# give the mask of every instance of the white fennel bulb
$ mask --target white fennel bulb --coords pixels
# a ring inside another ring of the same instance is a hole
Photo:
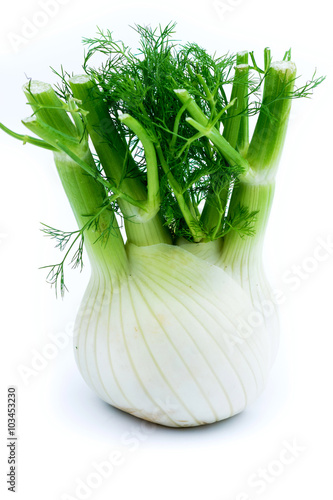
[[[188,252],[180,247],[162,244],[144,247],[130,245],[128,250],[130,274],[117,282],[113,282],[103,267],[94,270],[76,321],[74,342],[77,364],[86,382],[103,399],[114,406],[144,419],[170,426],[193,426],[218,421],[242,411],[264,388],[269,369],[270,349],[269,334],[264,328],[258,328],[244,339],[239,327],[249,316],[252,310],[251,301],[239,284],[220,268]]]

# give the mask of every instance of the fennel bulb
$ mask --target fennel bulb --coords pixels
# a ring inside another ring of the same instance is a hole
[[[114,39],[109,31],[85,42],[88,46],[83,75],[61,74],[61,85],[54,89],[46,83],[31,81],[23,87],[34,114],[22,122],[36,137],[18,134],[1,125],[2,129],[16,138],[53,151],[55,164],[78,225],[78,230],[65,232],[44,225],[43,229],[65,253],[63,261],[49,267],[48,281],[63,295],[66,290],[64,272],[67,261],[74,267],[80,267],[85,246],[91,265],[91,277],[76,319],[74,349],[77,364],[86,383],[103,399],[112,405],[143,419],[173,427],[202,425],[227,418],[241,411],[263,391],[277,351],[278,339],[277,307],[262,266],[262,248],[274,192],[276,172],[285,137],[292,98],[308,97],[323,78],[312,79],[302,87],[295,87],[296,69],[288,51],[281,62],[272,62],[269,48],[264,51],[264,69],[259,68],[252,52],[212,57],[194,42],[177,48],[171,40],[174,24],[162,30],[136,27],[141,39],[138,55]],[[106,55],[106,60],[98,70],[89,65],[97,52]],[[258,117],[250,139],[249,120],[251,116]],[[120,216],[124,223],[125,241],[119,227]]]

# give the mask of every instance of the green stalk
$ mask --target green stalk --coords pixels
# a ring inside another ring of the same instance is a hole
[[[234,149],[238,143],[240,132],[240,126],[244,115],[240,114],[247,108],[244,108],[244,101],[247,95],[249,66],[246,64],[240,64],[235,67],[234,83],[233,83],[230,101],[236,100],[235,105],[228,109],[226,118],[224,124],[223,136]]]
[[[67,113],[69,106],[58,98],[51,86],[46,83],[34,80],[24,85],[23,88],[24,93],[37,119],[60,131],[65,135],[78,139],[80,138],[75,126],[69,117]]]
[[[190,117],[185,120],[204,136],[209,138],[220,152],[231,165],[237,166],[242,170],[244,174],[248,171],[249,166],[248,161],[243,158],[226,140],[217,130],[215,127],[205,126]]]
[[[159,144],[156,147],[157,152],[163,171],[167,175],[168,181],[172,189],[184,218],[193,238],[194,242],[199,242],[206,237],[206,233],[201,230],[198,219],[190,199],[186,199],[186,192],[184,193],[181,187],[172,174],[167,164],[165,159],[161,148]]]
[[[81,109],[86,110],[85,121],[88,132],[103,166],[106,176],[117,184],[122,183],[123,190],[130,193],[133,198],[145,200],[146,196],[146,191],[141,181],[135,176],[139,176],[139,171],[133,159],[128,155],[126,146],[119,135],[113,122],[109,114],[107,105],[103,102],[101,94],[96,84],[86,75],[78,75],[69,79],[69,83],[74,97],[80,101],[79,105]],[[131,177],[123,178],[125,157],[128,161],[128,168],[133,176]],[[129,211],[131,207],[126,207]]]
[[[110,276],[111,280],[120,280],[128,274],[129,268],[127,256],[124,244],[115,215],[111,207],[107,207],[99,216],[97,224],[92,224],[91,227],[84,231],[84,243],[93,269],[97,269],[103,272],[106,276]],[[78,224],[79,229],[85,226],[90,219],[99,211],[106,199],[106,192],[101,184],[96,180],[87,175],[81,167],[63,152],[54,152],[54,159],[60,179]],[[94,161],[89,151],[84,158],[85,161],[93,166]],[[108,237],[103,237],[103,231],[107,231]],[[97,241],[99,237],[102,241]]]
[[[232,231],[225,236],[223,250],[223,261],[228,265],[240,264],[243,259],[259,259],[262,251],[262,246],[274,193],[275,179],[278,163],[283,147],[291,105],[290,95],[293,89],[296,72],[296,66],[290,62],[278,62],[272,64],[267,73],[264,84],[263,103],[249,148],[247,158],[250,165],[249,175],[242,177],[233,190],[229,210],[232,215],[239,205],[247,207],[249,211],[258,211],[255,226],[255,236],[242,238]]]
[[[185,120],[203,135],[209,138],[225,158],[230,164],[237,165],[245,171],[248,169],[248,163],[228,142],[219,132],[215,127],[210,124],[208,119],[187,91],[183,89],[178,89],[174,91],[183,104],[188,103],[186,108],[190,116]]]
[[[108,107],[103,101],[96,85],[86,74],[72,77],[69,81],[74,97],[81,101],[80,107],[87,112],[85,119],[87,129],[107,177],[117,184],[121,184],[121,189],[137,200],[147,200],[147,190],[140,180],[138,167],[128,152],[126,146],[119,135],[109,114]],[[144,224],[134,220],[139,212],[129,203],[122,199],[118,203],[124,218],[127,240],[139,246],[161,243],[171,244],[171,237],[169,231],[163,224],[162,218],[159,212]],[[130,176],[124,177],[125,166],[124,161],[128,161],[128,168]]]
[[[24,87],[24,91],[36,115],[22,121],[26,126],[52,146],[58,150],[54,152],[54,158],[57,169],[66,194],[80,229],[87,225],[90,219],[98,213],[107,200],[107,193],[108,181],[98,178],[98,172],[89,148],[86,136],[81,136],[67,114],[67,105],[58,98],[50,85],[39,82],[31,82]],[[128,273],[128,263],[124,243],[113,211],[110,206],[101,212],[95,224],[85,230],[83,235],[85,244],[92,267],[102,269],[108,273],[112,278],[121,279]],[[108,232],[109,236],[104,242],[96,241],[109,228],[113,228]]]
[[[118,199],[122,199],[141,210],[143,214],[146,210],[146,201],[135,200],[119,189],[109,181],[100,175],[95,164],[88,163],[83,159],[88,149],[87,139],[78,140],[66,135],[34,117],[30,117],[21,121],[30,130],[53,146],[58,151],[63,151],[87,173],[101,184],[108,190],[112,190]]]
[[[62,151],[66,154],[89,175],[100,183],[108,190],[113,189],[118,196],[128,197],[100,175],[93,161],[88,163],[84,160],[89,150],[87,136],[82,127],[80,125],[79,130],[75,127],[67,114],[67,109],[69,106],[58,99],[51,86],[40,82],[29,82],[28,92],[25,86],[25,91],[35,113],[30,117],[21,121],[27,128],[38,136],[42,138],[41,142],[49,144],[50,148],[56,151]],[[135,204],[140,208],[144,208],[141,204],[135,200],[130,199],[130,201]],[[76,115],[75,122],[79,123]]]
[[[296,73],[296,68],[295,64],[289,61],[272,63],[265,78],[262,106],[248,151],[247,159],[253,170],[258,174],[267,178],[274,179],[284,143],[287,128],[291,105],[291,94],[293,90]]]
[[[202,111],[195,101],[191,96],[187,90],[183,89],[175,89],[174,92],[183,105],[185,105],[187,111],[191,117],[199,123],[204,126],[208,124],[208,119]]]
[[[159,211],[160,203],[161,203],[160,196],[159,181],[158,168],[155,149],[154,145],[148,134],[139,122],[134,118],[128,114],[123,114],[119,116],[120,121],[133,131],[141,142],[145,152],[146,163],[147,167],[147,211],[150,218],[155,215]]]
[[[246,63],[235,66],[235,72],[234,81],[230,98],[230,102],[234,102],[234,105],[228,108],[224,123],[223,136],[232,148],[236,148],[240,141],[246,140],[246,129],[245,122],[248,117],[241,114],[246,108],[246,99],[248,87],[248,77],[249,67]],[[213,203],[211,200],[205,203],[202,213],[201,219],[207,231],[209,232],[213,231],[213,239],[216,235],[223,224],[223,218],[230,193],[230,184],[223,187],[220,193],[215,195]],[[243,122],[243,128],[240,127]]]
[[[261,261],[260,257],[262,253],[264,238],[273,200],[275,187],[275,182],[261,184],[249,184],[245,182],[239,182],[232,196],[232,203],[229,210],[232,217],[234,209],[239,205],[247,206],[249,212],[258,211],[255,220],[255,235],[241,238],[237,232],[231,230],[224,238],[222,250],[222,258],[223,266],[231,268],[235,272],[239,271],[242,267],[244,263],[249,268],[255,269],[257,265]]]
[[[237,149],[243,157],[246,157],[247,152],[249,145],[249,116],[245,111],[241,117],[238,137],[237,144]],[[248,107],[248,70],[247,73],[243,75],[243,81],[244,93],[242,101],[242,105],[240,102],[240,108],[246,111]],[[244,65],[248,66],[248,52],[244,51],[237,54],[237,66]]]
[[[42,140],[26,135],[19,134],[11,130],[1,123],[0,124],[0,129],[1,129],[5,132],[12,137],[22,141],[23,145],[27,143],[40,147],[44,149],[55,151],[56,149],[55,147]]]
[[[264,50],[264,65],[265,71],[268,71],[269,67],[270,69],[272,57],[271,56],[271,51],[269,47],[266,47]],[[288,60],[290,60],[289,58]]]

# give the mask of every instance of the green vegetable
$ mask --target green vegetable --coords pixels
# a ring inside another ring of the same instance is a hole
[[[323,78],[314,77],[303,86],[297,86],[296,67],[288,50],[281,61],[273,62],[268,48],[264,52],[264,68],[259,67],[252,52],[211,56],[196,43],[178,44],[173,40],[175,24],[162,29],[136,27],[141,46],[135,51],[114,39],[112,33],[100,31],[95,39],[84,39],[87,50],[81,75],[71,76],[62,69],[58,87],[31,80],[23,88],[34,114],[22,122],[34,136],[16,134],[0,124],[3,130],[19,140],[53,151],[55,164],[78,225],[72,232],[59,230],[43,224],[43,232],[55,240],[64,257],[58,264],[48,266],[48,280],[63,296],[65,289],[65,264],[82,267],[85,246],[91,264],[92,274],[76,321],[75,352],[77,363],[86,381],[105,401],[139,417],[170,426],[198,425],[223,419],[239,412],[262,391],[277,351],[278,327],[276,306],[262,268],[262,246],[274,194],[275,178],[285,138],[292,99],[309,96]],[[98,69],[93,66],[94,58],[103,54],[104,60]]]

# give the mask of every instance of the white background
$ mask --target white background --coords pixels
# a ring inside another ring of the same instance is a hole
[[[0,192],[1,366],[0,472],[1,498],[12,498],[12,493],[7,492],[6,405],[7,386],[16,385],[18,393],[18,477],[16,498],[40,500],[107,499],[127,500],[135,498],[156,499],[264,500],[328,498],[332,489],[332,370],[333,249],[325,249],[322,242],[333,240],[331,96],[332,92],[331,17],[327,0],[268,2],[264,0],[172,0],[159,4],[153,1],[55,0],[53,13],[42,19],[43,2],[17,0],[2,7],[0,26],[1,61],[0,98],[0,121],[19,132],[25,131],[20,120],[29,114],[21,88],[28,77],[53,83],[57,81],[49,67],[60,69],[61,63],[68,72],[80,73],[83,57],[82,36],[94,36],[97,26],[113,31],[116,37],[132,45],[137,37],[127,25],[178,22],[178,39],[193,41],[219,54],[247,49],[260,54],[267,45],[278,60],[290,46],[304,83],[316,69],[328,77],[311,99],[294,101],[288,134],[277,180],[277,191],[266,240],[265,261],[272,285],[282,291],[285,301],[281,308],[281,342],[279,354],[264,394],[243,413],[227,421],[200,428],[177,430],[156,426],[144,427],[141,421],[114,409],[97,398],[84,383],[75,365],[69,332],[89,276],[88,263],[82,273],[69,270],[67,275],[70,292],[64,300],[57,299],[45,281],[45,272],[37,268],[55,261],[59,256],[39,230],[41,221],[63,229],[74,229],[75,223],[57,177],[50,153],[15,141],[1,132]],[[96,486],[96,464],[109,460],[112,454],[117,458],[112,472]],[[60,333],[65,345],[58,348],[53,359],[45,359],[55,345],[54,336]],[[27,38],[24,28],[29,21],[36,27]],[[22,368],[39,368],[23,379]],[[94,488],[77,490],[80,481],[91,484]],[[296,272],[302,274],[297,283],[290,277]],[[283,450],[294,445],[294,455]]]

